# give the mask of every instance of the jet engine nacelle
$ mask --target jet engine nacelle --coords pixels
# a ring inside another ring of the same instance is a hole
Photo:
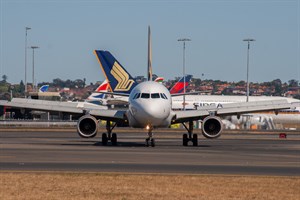
[[[87,138],[91,138],[96,136],[98,127],[98,120],[94,117],[90,115],[85,115],[81,117],[80,117],[77,124],[77,131],[80,136],[80,137]]]
[[[207,138],[213,139],[219,137],[221,134],[223,130],[223,124],[220,118],[215,116],[209,116],[205,118],[204,119],[202,123],[202,134]]]

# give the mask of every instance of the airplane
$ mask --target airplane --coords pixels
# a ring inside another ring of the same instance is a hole
[[[197,109],[204,106],[210,106],[214,105],[217,107],[223,106],[225,104],[229,103],[233,103],[246,102],[246,96],[232,95],[186,95],[186,108],[189,109]],[[299,100],[293,98],[274,96],[250,96],[249,98],[249,102],[273,100],[286,100],[290,103],[295,102],[299,102]],[[177,97],[173,97],[172,99],[173,101],[173,105],[174,109],[181,108],[182,106],[182,98]]]
[[[49,85],[43,85],[39,88],[39,92],[47,92],[49,88]]]
[[[100,92],[108,92],[109,86],[107,79],[106,81],[105,79],[99,87],[97,87],[97,88],[86,100],[86,101],[90,101],[102,99],[105,97],[105,94]]]
[[[153,137],[153,130],[157,128],[166,128],[175,123],[182,123],[188,133],[183,134],[182,142],[183,146],[187,146],[190,140],[194,146],[198,146],[198,135],[193,132],[193,121],[198,120],[202,120],[202,134],[207,138],[213,139],[219,137],[223,130],[223,125],[220,117],[229,115],[255,112],[260,111],[276,111],[280,109],[288,109],[300,106],[300,103],[289,103],[285,100],[271,101],[264,101],[237,103],[231,103],[225,104],[221,107],[209,106],[204,106],[196,110],[182,110],[176,111],[172,110],[172,101],[170,91],[163,85],[150,80],[137,84],[134,88],[130,88],[134,83],[133,79],[121,68],[121,64],[114,58],[110,52],[101,50],[94,50],[98,56],[98,60],[103,69],[111,69],[108,74],[115,80],[115,91],[121,90],[130,91],[130,94],[112,93],[119,95],[128,96],[129,108],[125,110],[112,110],[99,108],[96,106],[91,106],[68,104],[68,102],[55,102],[39,100],[15,98],[10,101],[0,101],[0,106],[6,106],[39,110],[52,111],[58,111],[81,115],[77,123],[77,131],[79,135],[84,138],[96,137],[97,133],[98,120],[106,120],[106,133],[102,133],[102,144],[107,145],[110,140],[112,145],[117,145],[117,134],[112,132],[118,122],[124,123],[134,128],[146,128],[148,131],[148,136],[146,139],[146,146],[155,146],[155,141]],[[184,125],[188,122],[188,126]]]
[[[178,81],[170,90],[170,93],[173,94],[182,94],[184,92],[184,88],[187,88],[192,77],[192,75],[185,75],[187,76],[183,77],[180,79]]]

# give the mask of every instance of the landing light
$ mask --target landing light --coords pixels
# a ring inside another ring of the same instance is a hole
[[[147,124],[146,129],[149,130],[150,128],[149,124],[148,126]]]

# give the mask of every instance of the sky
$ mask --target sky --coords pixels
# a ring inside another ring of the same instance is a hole
[[[46,82],[58,78],[65,80],[86,79],[87,83],[101,81],[105,79],[93,51],[97,49],[110,51],[125,68],[134,76],[142,75],[146,76],[147,62],[147,38],[148,26],[151,26],[152,42],[152,61],[153,73],[163,77],[167,80],[183,75],[183,43],[176,41],[180,38],[188,38],[192,40],[186,43],[186,74],[192,74],[195,78],[234,81],[246,80],[247,58],[247,43],[242,40],[250,37],[257,41],[250,43],[249,66],[249,82],[260,82],[271,81],[278,78],[285,82],[292,79],[300,80],[300,0],[188,0],[177,1],[113,0],[108,1],[100,0],[0,0],[0,75],[7,75],[9,83],[18,83],[25,78],[25,27],[32,28],[28,32],[28,47],[35,46],[41,47],[35,50],[35,82]],[[27,50],[27,81],[32,83],[32,48]]]

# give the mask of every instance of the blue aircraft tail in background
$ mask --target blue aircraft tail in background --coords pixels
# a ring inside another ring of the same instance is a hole
[[[40,87],[39,92],[47,92],[49,88],[49,85],[44,85]]]
[[[119,93],[130,94],[131,90],[137,85],[137,83],[133,78],[126,70],[114,57],[110,52],[106,51],[98,50],[94,51],[97,57],[104,74],[105,75],[107,80],[109,80],[109,84],[112,91]]]

